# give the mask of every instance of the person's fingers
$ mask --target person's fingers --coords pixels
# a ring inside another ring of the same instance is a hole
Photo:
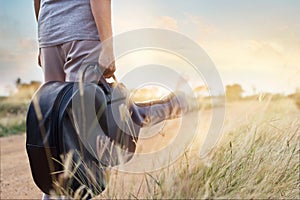
[[[106,50],[108,51],[102,50],[100,54],[98,62],[101,70],[103,72],[103,76],[106,78],[111,78],[116,70],[113,52],[108,50]]]
[[[109,78],[113,76],[115,71],[116,71],[116,67],[114,63],[112,63],[109,67],[105,69],[103,75],[105,78]]]

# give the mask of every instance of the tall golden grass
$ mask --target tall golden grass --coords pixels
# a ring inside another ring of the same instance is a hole
[[[200,159],[196,147],[195,151],[186,152],[183,157],[174,164],[162,170],[151,173],[137,174],[129,174],[122,172],[113,172],[111,176],[110,183],[107,189],[99,198],[119,199],[119,198],[142,199],[157,199],[166,198],[185,199],[189,198],[204,199],[213,199],[217,198],[226,199],[239,199],[243,198],[250,199],[266,198],[277,199],[300,199],[299,191],[300,155],[300,148],[299,144],[300,134],[300,113],[293,100],[285,98],[278,100],[272,100],[271,98],[260,101],[243,101],[228,103],[227,108],[226,120],[224,126],[224,135],[216,148],[207,157]]]

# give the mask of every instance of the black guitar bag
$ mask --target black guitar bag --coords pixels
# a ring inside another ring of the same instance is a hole
[[[105,167],[117,165],[120,161],[125,162],[129,161],[132,157],[135,150],[142,118],[139,114],[135,114],[136,123],[130,119],[124,122],[121,120],[122,114],[117,111],[121,105],[128,105],[126,93],[126,88],[120,84],[114,87],[102,80],[99,84],[89,83],[59,82],[49,82],[41,86],[34,96],[28,110],[26,126],[26,148],[29,160],[33,178],[36,184],[44,193],[49,194],[53,191],[56,193],[63,193],[74,194],[79,188],[82,190],[81,195],[91,194],[96,195],[100,194],[105,188]],[[93,127],[89,116],[94,113],[95,119],[91,120],[98,125],[98,129]],[[75,125],[76,120],[80,123],[84,122],[84,117],[86,122],[81,128]],[[79,109],[77,108],[84,103],[84,108]],[[95,152],[100,149],[101,153]],[[131,112],[135,108],[131,108]]]

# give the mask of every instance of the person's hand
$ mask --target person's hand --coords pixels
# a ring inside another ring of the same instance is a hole
[[[99,60],[98,60],[100,68],[103,73],[103,75],[105,78],[109,78],[113,76],[113,75],[116,70],[114,54],[112,48],[111,48],[105,47],[107,48],[102,48],[99,58]]]

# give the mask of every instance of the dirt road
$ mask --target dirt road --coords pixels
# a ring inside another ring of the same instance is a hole
[[[25,148],[25,136],[23,133],[22,135],[18,135],[0,138],[0,144],[1,154],[0,152],[1,159],[0,188],[0,199],[41,199],[42,194],[40,190],[36,187],[31,176],[31,174]]]

